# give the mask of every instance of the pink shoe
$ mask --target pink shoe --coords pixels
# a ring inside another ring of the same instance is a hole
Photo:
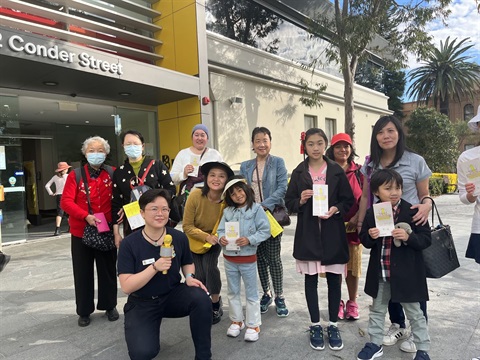
[[[355,302],[348,300],[346,306],[346,314],[345,318],[351,320],[358,320],[359,318],[358,306]]]
[[[345,305],[343,300],[340,301],[340,302],[338,314],[338,318],[339,320],[343,320],[345,318],[345,314],[344,309],[345,311]]]

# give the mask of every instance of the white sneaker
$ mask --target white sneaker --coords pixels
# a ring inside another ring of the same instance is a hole
[[[254,328],[247,328],[247,331],[246,329],[244,340],[250,342],[254,342],[258,340],[259,338],[259,336],[260,328],[258,327]]]
[[[416,353],[417,349],[416,348],[415,342],[414,344],[413,334],[411,333],[407,340],[404,341],[400,346],[400,350],[401,350],[408,353]]]
[[[385,335],[384,336],[383,341],[383,345],[388,346],[390,346],[396,344],[398,340],[407,338],[408,337],[410,332],[406,329],[404,328],[400,328],[400,324],[392,323],[389,329]]]
[[[245,324],[242,320],[242,322],[232,322],[230,326],[227,331],[227,336],[232,337],[238,337],[242,329],[243,330],[245,328]]]

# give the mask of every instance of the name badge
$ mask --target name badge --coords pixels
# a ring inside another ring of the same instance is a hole
[[[143,265],[147,265],[151,264],[155,262],[155,259],[154,258],[150,258],[150,259],[143,260],[142,263]]]

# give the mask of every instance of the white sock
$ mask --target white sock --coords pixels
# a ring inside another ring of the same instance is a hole
[[[338,327],[337,322],[331,322],[330,320],[329,325],[334,325],[332,326]]]
[[[313,323],[313,321],[311,326],[315,326],[320,325],[322,324],[319,322]]]

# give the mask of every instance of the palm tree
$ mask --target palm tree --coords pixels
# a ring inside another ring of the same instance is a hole
[[[480,89],[480,65],[469,61],[472,57],[464,54],[475,44],[464,45],[470,38],[466,38],[457,43],[457,39],[450,41],[448,36],[444,43],[440,41],[440,48],[432,48],[427,58],[425,65],[411,71],[409,74],[412,83],[407,91],[408,95],[417,99],[417,103],[426,102],[432,99],[435,107],[443,114],[448,115],[449,109],[449,101],[452,97],[458,100],[468,97],[473,98],[476,89]]]

